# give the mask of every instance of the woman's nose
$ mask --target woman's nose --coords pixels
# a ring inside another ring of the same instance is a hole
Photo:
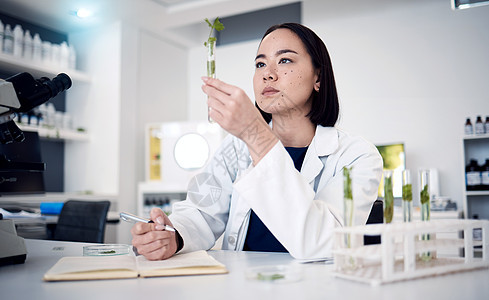
[[[277,77],[276,73],[273,69],[269,68],[263,75],[263,80],[266,81],[273,81],[277,79]]]

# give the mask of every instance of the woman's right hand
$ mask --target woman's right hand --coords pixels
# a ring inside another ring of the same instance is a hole
[[[250,99],[243,90],[235,86],[226,83],[220,80],[206,77],[203,77],[204,84],[201,88],[208,97],[208,105],[210,109],[209,116],[220,125],[223,129],[244,141],[247,145],[255,165],[275,144],[279,140],[272,131]]]
[[[177,244],[175,232],[163,230],[166,224],[172,226],[171,222],[164,212],[158,208],[153,208],[151,211],[150,216],[154,223],[145,223],[139,222],[134,225],[131,230],[132,238],[132,245],[137,249],[138,253],[142,255],[149,260],[159,260],[166,259],[174,255],[177,249]]]

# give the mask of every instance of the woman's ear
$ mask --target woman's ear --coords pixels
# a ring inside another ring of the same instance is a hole
[[[317,92],[319,92],[320,84],[319,78],[315,83],[314,86],[314,90]]]
[[[319,92],[320,84],[320,72],[318,71],[316,75],[317,76],[316,81],[314,85],[314,88],[316,92]]]

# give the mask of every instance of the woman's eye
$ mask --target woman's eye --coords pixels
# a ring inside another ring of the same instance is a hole
[[[280,64],[286,63],[290,63],[292,61],[290,59],[286,58],[281,58],[279,61]]]
[[[265,66],[265,64],[261,62],[259,62],[255,64],[256,69],[257,68],[260,68],[264,66]]]

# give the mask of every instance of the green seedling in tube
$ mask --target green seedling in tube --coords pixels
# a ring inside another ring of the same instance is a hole
[[[216,78],[216,74],[215,51],[215,47],[217,38],[212,35],[214,31],[220,31],[224,29],[224,25],[220,21],[218,17],[211,23],[206,17],[205,21],[208,25],[210,27],[210,31],[209,36],[206,42],[204,42],[204,45],[207,49],[207,77]],[[213,122],[211,118],[208,116],[209,122]]]
[[[411,222],[412,220],[412,198],[413,200],[412,191],[412,184],[409,183],[402,186],[403,216],[404,223],[405,222]]]
[[[412,200],[412,184],[407,184],[402,187],[402,199],[405,201],[411,202]]]
[[[391,223],[393,218],[393,208],[394,202],[393,191],[392,180],[392,176],[384,176],[384,215],[385,223]]]
[[[344,200],[344,226],[353,226],[353,205],[352,184],[352,180],[351,175],[352,167],[350,168],[344,167],[343,172],[343,178]],[[348,233],[345,238],[346,243],[348,248],[350,247],[350,236]]]

